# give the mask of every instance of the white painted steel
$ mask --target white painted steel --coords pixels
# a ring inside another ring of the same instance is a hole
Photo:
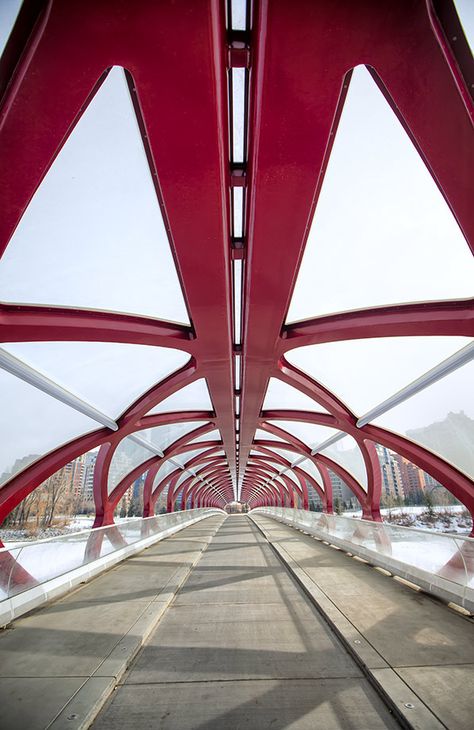
[[[116,422],[90,404],[83,400],[19,359],[9,353],[5,350],[0,348],[0,368],[6,371],[65,404],[78,411],[115,432],[118,428]]]

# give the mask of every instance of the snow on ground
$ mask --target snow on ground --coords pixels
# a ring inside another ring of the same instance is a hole
[[[380,509],[384,521],[391,524],[420,529],[467,536],[472,532],[472,520],[464,505],[433,506],[432,510],[436,516],[431,518],[425,505],[407,506]],[[361,517],[362,513],[359,509],[358,511],[344,512],[345,516]]]
[[[383,520],[391,524],[452,534],[469,535],[472,529],[472,520],[463,505],[450,505],[448,506],[434,506],[433,511],[438,517],[432,518],[428,515],[426,506],[406,506],[381,509]],[[9,529],[0,529],[0,539],[6,547],[10,549],[21,546],[29,542],[51,538],[92,529],[94,517],[85,515],[78,515],[65,524],[31,532],[27,530]],[[361,510],[345,511],[343,516],[350,517],[361,517]],[[124,518],[116,517],[114,522],[119,523],[129,520],[137,520],[142,518]]]
[[[79,515],[71,519],[69,523],[59,526],[55,526],[48,528],[41,528],[34,530],[10,528],[0,529],[0,541],[3,542],[5,548],[11,549],[16,547],[20,547],[33,541],[48,539],[91,529],[94,521],[94,516]],[[128,518],[115,517],[115,524],[130,520],[142,519],[138,517]]]

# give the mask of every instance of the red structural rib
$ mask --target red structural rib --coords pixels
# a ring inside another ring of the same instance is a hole
[[[224,0],[194,0],[185,6],[174,1],[113,3],[106,0],[25,2],[0,64],[0,154],[4,168],[0,183],[0,256],[37,188],[113,65],[124,67],[146,155],[192,325],[187,327],[145,317],[80,309],[0,303],[0,342],[53,341],[116,342],[174,348],[190,353],[188,363],[140,396],[118,419],[118,432],[101,428],[52,451],[14,477],[0,491],[0,520],[54,471],[89,449],[100,447],[95,480],[96,524],[111,523],[115,506],[134,479],[145,472],[144,515],[152,514],[159,495],[168,487],[168,506],[222,505],[232,500],[237,476],[243,477],[242,497],[250,503],[308,507],[307,481],[319,492],[325,511],[333,511],[329,469],[339,475],[356,495],[367,518],[380,519],[381,472],[374,443],[380,443],[414,462],[443,484],[474,513],[474,484],[466,475],[430,451],[401,436],[371,425],[357,428],[356,417],[336,395],[287,362],[284,354],[296,347],[360,338],[414,336],[474,336],[474,299],[397,304],[329,315],[287,325],[285,320],[354,66],[365,64],[419,152],[474,251],[474,209],[472,205],[472,64],[464,42],[451,42],[461,29],[450,2],[401,0],[395,3],[267,0],[255,1],[249,38],[250,88],[248,124],[248,159],[237,172],[230,166],[228,98],[228,42]],[[122,439],[149,427],[189,421],[206,422],[165,449],[165,457],[152,456],[124,477],[109,496],[107,487],[111,460]],[[367,470],[367,491],[346,470],[269,421],[296,420],[337,428],[355,438]],[[214,410],[147,415],[154,406],[201,377],[206,379]],[[261,411],[270,376],[281,379],[318,403],[327,413],[280,409]],[[206,451],[189,461],[209,483],[190,476],[177,485],[180,472],[171,473],[153,492],[154,477],[167,458],[203,447]],[[242,259],[244,274],[242,344],[234,347],[231,260]],[[237,181],[246,190],[243,240],[231,241],[230,189]],[[272,450],[276,445],[309,458],[321,473],[321,484]],[[283,443],[254,438],[257,426],[282,438]],[[237,354],[242,358],[241,387],[237,390],[232,368]],[[217,428],[221,435],[194,445],[190,441]],[[295,478],[279,473],[275,465],[289,467]],[[235,394],[242,398],[236,427]]]

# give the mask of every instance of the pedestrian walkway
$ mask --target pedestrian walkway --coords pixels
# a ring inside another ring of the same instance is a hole
[[[422,702],[444,726],[456,730],[469,730],[473,727],[474,627],[472,619],[458,614],[439,601],[390,576],[384,571],[372,568],[358,558],[351,558],[345,553],[279,522],[261,515],[253,518],[285,562],[311,593],[333,626],[338,627],[376,679],[394,696],[398,693],[393,681],[396,675],[414,692],[415,699],[407,704],[416,705],[405,712],[409,721]]]
[[[120,564],[58,601],[14,622],[0,634],[0,730],[43,730],[47,728],[75,730],[88,726],[88,718],[92,718],[103,701],[113,689],[129,663],[172,600],[179,587],[225,517],[217,516],[207,518],[175,534]]]
[[[422,730],[467,730],[472,727],[472,675],[474,667],[474,638],[472,622],[444,605],[332,547],[262,515],[216,516],[204,519],[126,561],[61,600],[16,621],[0,635],[0,727],[4,730],[84,730],[92,725],[95,730],[213,730],[245,728],[249,730],[374,730],[404,726]]]
[[[231,516],[223,523],[110,702],[94,723],[94,730],[120,730],[158,728],[162,730],[218,730],[238,728],[279,730],[285,728],[336,730],[340,728],[372,730],[399,727],[353,660],[275,555],[267,541],[252,522],[244,516]]]

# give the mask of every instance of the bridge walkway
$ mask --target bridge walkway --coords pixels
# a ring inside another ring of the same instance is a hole
[[[359,557],[350,557],[343,551],[260,514],[254,520],[292,573],[311,595],[324,615],[360,663],[366,667],[371,677],[398,705],[408,723],[422,727],[445,727],[454,730],[470,730],[473,726],[474,702],[474,623],[472,618],[462,614],[404,581],[393,577],[382,569],[372,567]],[[408,689],[413,693],[412,699],[405,695]],[[431,718],[425,708],[432,712]]]
[[[162,619],[153,635],[94,724],[94,730],[116,730],[154,728],[180,730],[215,730],[224,728],[279,729],[287,728],[336,730],[341,728],[370,730],[399,727],[354,661],[276,556],[269,543],[251,520],[244,516],[229,516],[220,527]]]
[[[92,724],[94,730],[159,728],[163,730],[215,730],[219,728],[358,730],[399,727],[398,723],[421,730],[472,728],[472,671],[474,667],[474,634],[471,620],[338,550],[266,517],[212,516],[189,527],[124,562],[56,602],[18,620],[0,634],[0,727],[4,730],[82,730]]]

